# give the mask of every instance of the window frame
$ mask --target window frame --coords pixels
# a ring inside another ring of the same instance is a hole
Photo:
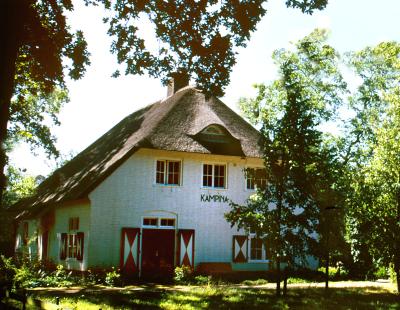
[[[215,162],[203,162],[201,165],[201,188],[208,189],[220,190],[224,190],[228,189],[228,165],[227,163]],[[224,166],[224,186],[222,187],[216,187],[215,184],[215,177],[216,179],[215,168],[217,166]],[[206,176],[211,176],[212,186],[204,185],[204,175],[205,177],[204,170],[204,166],[207,165],[212,166],[212,173],[211,175],[207,174]]]
[[[70,216],[68,220],[67,244],[66,255],[65,260],[77,260],[78,246],[78,237],[77,237],[80,226],[80,217],[78,216]],[[72,256],[70,256],[70,248],[75,250],[72,250]],[[70,244],[70,240],[72,240],[72,245]]]
[[[154,185],[159,186],[164,186],[177,187],[182,186],[183,182],[183,162],[181,159],[167,158],[156,158],[154,168],[155,172],[154,177]],[[179,163],[178,184],[172,183],[168,183],[168,179],[170,174],[169,171],[169,163],[175,163]],[[164,182],[162,183],[158,183],[158,174],[161,173],[158,169],[158,162],[163,162],[164,168],[163,176]]]
[[[255,170],[260,169],[265,169],[265,167],[255,166],[247,166],[246,168],[245,166],[244,177],[245,189],[248,191],[256,191],[259,189],[256,185],[255,178],[251,178],[253,183],[253,187],[255,188],[249,188],[248,186],[248,182],[249,178],[247,176],[247,169],[251,169]],[[265,186],[267,183],[267,178],[263,179],[260,180],[265,180]]]
[[[176,229],[177,221],[178,220],[174,217],[172,217],[155,215],[153,216],[142,216],[141,219],[141,228],[144,229]],[[156,225],[144,225],[144,220],[146,219],[156,219],[157,223]],[[161,221],[163,220],[173,220],[174,222],[174,226],[161,225]]]
[[[66,259],[71,260],[77,260],[78,244],[77,243],[77,232],[68,232],[67,235],[67,240]],[[73,251],[74,248],[74,250],[71,257],[70,255],[70,247]],[[72,245],[70,244],[70,240],[72,240]]]
[[[248,236],[249,247],[248,262],[258,263],[262,263],[269,262],[269,260],[267,257],[266,249],[265,246],[265,242],[263,238],[259,236],[258,236],[254,233],[249,233]],[[252,247],[251,249],[253,239],[258,239],[262,241],[261,255],[261,259],[253,259],[252,256]]]
[[[144,228],[157,228],[159,225],[159,218],[155,216],[144,216],[146,217],[142,217],[142,221],[141,226]],[[144,224],[144,221],[147,219],[154,220],[155,218],[156,222],[156,225],[148,225]]]

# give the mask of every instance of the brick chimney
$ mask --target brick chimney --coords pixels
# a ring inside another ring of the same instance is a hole
[[[189,85],[189,75],[184,71],[179,71],[170,74],[170,79],[168,83],[167,96],[170,96],[174,94],[179,90]]]

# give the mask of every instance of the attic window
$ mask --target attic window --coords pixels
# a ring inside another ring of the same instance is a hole
[[[226,130],[220,126],[216,125],[210,125],[201,131],[199,135],[200,140],[207,142],[216,143],[230,143],[230,138],[228,134],[227,136]]]
[[[218,136],[223,136],[225,135],[223,131],[218,126],[212,125],[210,126],[209,126],[202,131],[203,134]]]

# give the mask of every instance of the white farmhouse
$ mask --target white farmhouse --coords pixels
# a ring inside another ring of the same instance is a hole
[[[16,245],[18,251],[23,249],[42,259],[49,259],[70,269],[83,271],[93,267],[120,267],[125,273],[136,275],[171,272],[175,266],[186,265],[205,270],[221,271],[238,270],[267,270],[268,256],[260,239],[236,231],[225,219],[223,214],[230,210],[229,200],[243,204],[256,187],[265,183],[265,178],[259,132],[219,100],[215,98],[206,98],[202,92],[190,86],[186,86],[179,89],[169,90],[169,96],[130,115],[54,173],[40,185],[35,196],[20,203],[24,210],[17,218],[18,223]],[[251,177],[246,178],[245,169],[254,169]]]

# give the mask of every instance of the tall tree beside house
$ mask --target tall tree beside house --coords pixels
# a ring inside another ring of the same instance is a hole
[[[5,169],[7,158],[5,144],[9,134],[10,122],[14,122],[16,118],[32,129],[31,136],[26,138],[29,142],[43,146],[50,152],[55,152],[49,132],[43,124],[43,110],[50,107],[42,102],[57,88],[65,91],[65,76],[67,72],[72,79],[79,79],[85,71],[85,67],[89,64],[85,41],[82,32],[72,32],[66,23],[65,12],[73,9],[71,1],[3,0],[0,4],[0,40],[2,44],[0,51],[0,74],[1,78],[0,89],[0,204],[4,203],[2,198],[6,184]],[[35,96],[39,101],[30,101],[31,96]],[[50,116],[57,122],[54,114],[50,112]],[[15,129],[19,125],[10,125]]]
[[[334,174],[332,161],[335,161],[335,155],[324,141],[324,136],[318,126],[334,117],[336,108],[342,101],[342,96],[347,88],[337,67],[338,56],[335,50],[325,43],[327,36],[325,31],[316,30],[297,43],[295,51],[281,50],[274,51],[273,58],[279,68],[280,78],[269,85],[257,85],[258,95],[255,99],[246,99],[242,101],[242,106],[253,121],[262,125],[262,133],[265,139],[264,145],[265,165],[268,181],[265,189],[252,196],[246,205],[231,204],[232,210],[225,215],[228,221],[239,228],[250,229],[265,241],[268,255],[273,261],[277,269],[277,294],[280,295],[281,263],[285,263],[290,268],[307,265],[307,257],[316,247],[317,239],[316,234],[322,209],[335,203],[336,193],[331,183]]]
[[[355,253],[360,253],[366,248],[376,264],[386,266],[392,264],[396,273],[398,290],[400,293],[400,176],[399,171],[400,137],[399,133],[400,115],[400,44],[395,42],[386,42],[349,55],[349,60],[362,80],[355,97],[361,106],[359,110],[365,117],[362,121],[363,127],[368,129],[368,133],[358,146],[358,153],[363,154],[357,164],[358,173],[353,173],[350,184],[353,194],[347,198],[349,227],[349,238]],[[354,141],[357,137],[357,127],[349,133]]]
[[[245,47],[257,24],[266,11],[263,5],[266,0],[244,1],[228,1],[208,0],[192,1],[182,0],[172,1],[100,0],[110,11],[110,17],[106,18],[104,22],[109,23],[109,35],[114,38],[111,48],[112,52],[117,55],[118,62],[126,64],[125,74],[142,74],[146,72],[151,76],[157,78],[162,77],[165,83],[172,72],[181,72],[195,79],[197,85],[207,93],[216,96],[222,96],[225,87],[229,84],[229,76],[232,68],[235,63],[239,47]],[[316,10],[322,10],[327,4],[327,0],[286,0],[286,6],[300,9],[305,13],[312,13]],[[139,35],[139,21],[150,22],[153,27],[159,46],[154,50]],[[115,76],[120,74],[117,70]],[[99,1],[91,0],[95,3]]]

